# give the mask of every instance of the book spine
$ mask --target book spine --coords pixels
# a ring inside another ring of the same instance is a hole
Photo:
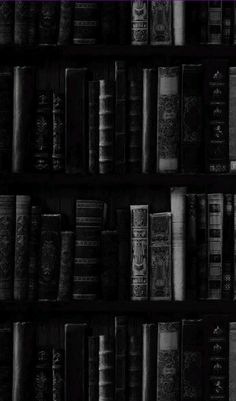
[[[116,316],[115,319],[115,393],[114,397],[115,401],[126,401],[126,397],[127,391],[126,387],[127,377],[127,342],[128,338],[127,325],[127,320],[125,316]]]
[[[102,174],[112,173],[113,169],[114,157],[114,86],[112,81],[100,80],[99,105],[99,173]]]
[[[208,3],[208,44],[221,44],[222,42],[222,5],[223,1],[221,0],[217,0],[213,1],[209,0]]]
[[[100,271],[101,287],[101,294],[103,299],[111,300],[117,299],[117,291],[118,269],[118,238],[117,231],[101,231],[101,267]]]
[[[185,218],[186,214],[185,209],[185,202],[186,188],[184,187],[175,188],[171,188],[171,196],[170,203],[171,201],[172,224],[172,243],[173,277],[173,294],[174,300],[184,300],[185,296]]]
[[[159,0],[157,1],[151,1],[150,10],[150,45],[172,45],[172,3],[167,0]]]
[[[9,45],[13,44],[14,28],[14,3],[13,3],[6,1],[2,1],[0,5],[0,45]]]
[[[179,109],[180,105],[179,94],[179,88],[180,68],[175,66],[173,67],[158,67],[158,87],[157,110],[157,172],[176,172],[178,169],[179,147],[179,134],[180,128]]]
[[[234,3],[234,8],[233,19],[234,17],[233,29],[234,33],[233,34],[233,44],[236,44],[236,28],[235,30],[236,26],[236,6],[234,2],[233,5]]]
[[[28,252],[29,238],[30,216],[30,204],[31,200],[30,196],[24,195],[16,195],[16,211],[15,246],[15,258],[14,281],[14,300],[23,300],[27,298],[28,294]]]
[[[41,2],[41,8],[39,12],[39,27],[38,25],[39,43],[41,44],[54,44],[57,42],[58,32],[60,3],[58,2]]]
[[[185,3],[185,30],[186,44],[189,45],[196,45],[200,44],[201,40],[200,32],[201,28],[201,19],[200,12],[201,6],[198,2],[197,0],[193,0],[193,1]]]
[[[131,44],[134,45],[147,45],[148,43],[148,28],[149,30],[148,23],[148,1],[146,0],[132,0],[132,6],[131,4],[132,9],[131,20]]]
[[[135,327],[129,335],[128,338],[128,389],[129,401],[136,401],[142,399],[142,332],[139,327]]]
[[[234,227],[234,245],[233,249],[234,254],[233,263],[233,275],[234,279],[233,286],[233,295],[234,301],[236,298],[236,234],[235,236],[236,230],[236,196],[234,193],[234,203],[233,207],[234,213],[233,221]]]
[[[72,35],[72,25],[73,19],[74,5],[72,2],[64,1],[62,0],[60,6],[60,16],[59,21],[58,38],[58,42],[57,40],[58,45],[64,45],[69,44],[71,43]]]
[[[126,119],[127,113],[127,78],[126,65],[124,61],[116,61],[115,64],[115,169],[116,173],[125,173],[126,169],[126,165],[127,151],[126,147],[127,141],[127,123]]]
[[[57,296],[58,286],[58,280],[60,260],[60,241],[61,219],[61,214],[41,214],[41,226],[40,249],[40,256],[39,279],[39,287],[38,294],[39,300],[55,300]]]
[[[90,81],[89,84],[88,94],[89,100],[89,107],[88,116],[89,120],[88,124],[89,136],[89,172],[92,174],[98,174],[99,148],[99,81]]]
[[[0,195],[0,252],[1,256],[0,261],[0,300],[8,300],[12,299],[13,291],[13,282],[14,260],[15,229],[15,196],[11,195]]]
[[[129,236],[130,228],[130,214],[128,210],[124,209],[116,209],[117,219],[118,244],[118,262],[119,266],[118,269],[119,273],[118,278],[118,297],[120,300],[123,299],[129,300],[130,284],[130,234]]]
[[[29,19],[29,12],[30,4],[31,3],[20,0],[16,0],[18,1],[15,1],[15,5],[14,26],[14,43],[18,45],[26,45],[28,42],[28,37],[29,29],[28,31]]]
[[[45,347],[37,347],[35,361],[34,377],[33,384],[33,399],[38,400],[50,400],[52,396],[52,352],[51,347],[47,346]]]
[[[98,32],[98,4],[95,2],[78,2],[76,1],[74,5],[74,20],[73,39],[73,43],[77,45],[84,44],[96,44],[97,40]]]
[[[233,40],[234,28],[233,24],[234,22],[234,3],[230,1],[223,1],[222,4],[222,44],[233,44]]]
[[[156,388],[157,381],[156,383],[157,363],[157,329],[155,324],[143,324],[143,359],[142,364],[143,368],[142,375],[142,401],[156,401]]]
[[[186,197],[186,266],[189,266],[186,270],[186,299],[196,299],[197,297],[198,270],[197,257],[197,229],[196,202],[196,198],[195,194],[187,194]]]
[[[236,140],[235,136],[236,122],[236,116],[235,112],[236,102],[236,67],[229,67],[229,166],[230,172],[235,172],[236,170]]]
[[[174,1],[173,4],[173,29],[174,45],[179,46],[183,46],[185,43],[185,4],[184,0],[179,0],[181,1]]]
[[[179,399],[180,387],[180,322],[158,322],[157,343],[157,400],[163,400],[170,401],[175,399]]]
[[[87,140],[86,123],[87,118],[86,115],[87,111],[86,110],[87,98],[86,81],[87,69],[83,68],[79,69],[67,68],[66,71],[65,97],[66,101],[65,106],[65,124],[66,128],[65,132],[66,150],[66,173],[84,173],[86,169]]]
[[[234,247],[234,221],[233,223],[234,213],[233,207],[234,205],[233,198],[233,194],[224,194],[224,200],[223,223],[223,252],[222,275],[222,299],[232,299],[233,281],[233,269]]]
[[[92,336],[88,338],[88,401],[97,401],[98,399],[98,394],[99,372],[99,337],[97,336]]]
[[[13,77],[11,71],[7,71],[3,72],[0,72],[0,171],[9,171],[11,168],[11,161],[12,139],[12,132],[13,126],[12,127],[13,112],[12,114],[13,106],[13,95],[12,97],[13,89]]]
[[[205,194],[196,194],[197,202],[197,247],[198,279],[199,286],[198,291],[198,295],[199,299],[206,299],[207,297],[208,270],[208,261],[207,263],[208,258],[207,247],[208,243],[207,232],[207,202]]]
[[[218,193],[214,194],[208,194],[208,299],[221,299],[222,295],[222,263],[223,231],[223,194]]]
[[[149,214],[148,216],[149,209],[148,205],[130,205],[131,219],[131,300],[148,300],[148,220]]]
[[[38,26],[37,22],[38,17],[39,5],[38,3],[32,0],[33,1],[29,1],[29,11],[28,30],[28,43],[29,45],[33,45],[36,44],[37,36],[37,30]]]
[[[208,3],[206,2],[202,2],[198,5],[199,7],[199,15],[200,33],[200,44],[207,44],[208,40]]]
[[[40,207],[36,206],[31,206],[31,212],[29,242],[29,262],[28,273],[29,277],[28,294],[28,299],[32,301],[37,299],[38,283],[38,269],[39,265],[38,263],[40,254],[38,245],[40,242],[40,234],[41,216],[41,212]]]
[[[57,348],[53,348],[52,361],[52,400],[55,401],[64,401],[64,350]]]
[[[155,171],[156,159],[156,134],[155,136],[156,128],[156,118],[157,88],[157,75],[155,69],[143,69],[143,114],[142,137],[142,173],[150,173]]]
[[[141,172],[142,158],[142,82],[140,81],[131,80],[129,83],[129,100],[128,123],[128,168],[129,172]]]
[[[114,358],[113,343],[111,338],[107,335],[100,335],[99,338],[99,395],[98,400],[101,401],[105,400],[109,400],[109,401],[114,399]]]
[[[110,2],[102,1],[100,15],[101,13],[101,42],[104,44],[113,44],[117,43],[118,35],[119,35],[118,28],[118,6],[116,3]]]
[[[121,45],[130,44],[131,30],[130,22],[131,8],[131,2],[119,2],[117,6],[118,6],[118,11],[117,9],[118,15],[118,32],[119,38],[118,43]]]
[[[1,346],[0,359],[0,396],[2,400],[6,401],[10,401],[12,398],[12,353],[13,349],[12,344],[12,323],[0,323],[0,342]]]
[[[235,398],[236,392],[236,385],[234,375],[235,370],[236,366],[236,322],[230,322],[229,325],[229,397],[229,401],[231,401]],[[224,401],[226,398],[225,396]],[[223,400],[223,395],[222,398]]]
[[[53,93],[53,125],[52,148],[52,170],[57,172],[59,171],[63,171],[64,169],[65,139],[65,100],[63,94]]]
[[[171,240],[172,236],[171,223],[171,213],[165,212],[167,213],[158,213],[150,214],[150,284],[150,300],[171,300],[172,296],[172,263]]]
[[[62,231],[61,234],[61,244],[60,267],[59,279],[58,292],[58,300],[62,301],[71,299],[72,295],[73,270],[74,252],[74,233],[71,231]]]

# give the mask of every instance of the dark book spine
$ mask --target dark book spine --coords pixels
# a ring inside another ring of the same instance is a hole
[[[156,146],[157,146],[155,133],[157,128],[156,124],[157,116],[156,111],[157,113],[157,74],[155,70],[151,69],[143,69],[143,115],[142,138],[142,173],[150,173],[155,171],[156,163]]]
[[[221,44],[222,42],[222,5],[223,1],[221,0],[216,0],[214,1],[208,0],[208,44]]]
[[[61,244],[60,267],[59,279],[58,294],[58,300],[62,301],[64,300],[68,300],[72,298],[72,291],[73,273],[74,251],[74,233],[71,231],[62,231],[61,234]]]
[[[115,101],[115,171],[118,173],[125,173],[126,169],[127,143],[127,125],[126,121],[127,111],[127,78],[126,65],[124,61],[116,61],[115,64]]]
[[[9,171],[11,168],[11,161],[12,139],[13,127],[12,123],[13,115],[13,77],[11,71],[4,72],[0,72],[0,171]]]
[[[118,238],[117,231],[101,231],[101,271],[100,275],[101,281],[101,294],[103,299],[117,299],[117,291],[118,269],[118,262],[117,264],[118,256]]]
[[[33,69],[30,67],[18,67],[14,67],[13,114],[13,131],[12,154],[12,172],[17,173],[24,171],[28,166],[29,153],[30,149],[30,138],[33,126],[32,122],[32,118],[34,107],[34,86],[35,82]]]
[[[33,139],[32,144],[32,162],[33,168],[37,171],[49,171],[51,168],[51,162],[52,134],[52,91],[39,91],[36,96],[36,107],[35,126]]]
[[[57,295],[58,285],[59,268],[60,262],[60,241],[61,219],[61,214],[42,214],[41,217],[41,226],[40,249],[40,258],[39,277],[39,281],[38,298],[41,300],[56,299]]]
[[[0,355],[0,399],[3,401],[12,401],[12,356],[13,352],[12,329],[12,325],[9,323],[0,323],[0,346],[1,350]]]
[[[126,401],[127,387],[127,353],[128,337],[127,324],[127,320],[125,316],[116,316],[115,319],[115,393],[114,397],[115,401]]]
[[[15,246],[15,257],[14,280],[14,300],[25,300],[28,296],[28,266],[29,256],[28,252],[29,248],[29,238],[30,216],[30,204],[31,200],[30,196],[24,195],[16,195],[16,211]]]
[[[97,336],[92,336],[88,338],[88,401],[98,401],[98,393],[99,373],[98,369],[99,367],[99,337]]]
[[[229,1],[225,0],[227,1],[222,1],[222,44],[233,44],[234,26],[234,2]]]
[[[142,378],[142,401],[156,401],[156,390],[157,380],[156,376],[157,372],[157,329],[155,324],[143,324],[143,360],[142,367],[143,365]]]
[[[148,1],[146,0],[132,0],[132,4],[131,23],[131,44],[134,45],[147,45],[148,43]]]
[[[39,3],[32,0],[32,1],[29,2],[29,12],[28,31],[28,43],[29,45],[33,45],[36,44],[37,38],[37,34],[38,34],[37,30],[38,26],[38,19]]]
[[[203,118],[202,95],[202,65],[188,65],[184,64],[182,67],[182,88],[181,117],[182,121],[181,128],[181,170],[188,173],[201,172],[203,169],[202,161],[204,162],[202,155],[204,151],[203,146]]]
[[[101,7],[101,42],[105,44],[113,44],[117,43],[117,32],[119,35],[118,28],[118,5],[115,3],[103,1]]]
[[[193,44],[198,45],[200,42],[200,31],[201,27],[200,18],[200,5],[198,1],[194,0],[190,1],[192,2],[186,2],[185,7],[185,24],[186,40],[186,44]]]
[[[197,206],[196,204],[197,210],[197,253],[198,275],[198,295],[199,299],[207,299],[208,268],[208,264],[207,260],[208,256],[207,243],[208,245],[207,232],[207,202],[205,194],[197,194]]]
[[[208,38],[208,3],[206,2],[200,2],[198,6],[199,8],[199,16],[200,34],[200,44],[207,44]]]
[[[52,352],[51,347],[47,346],[48,347],[37,347],[35,359],[34,379],[33,382],[33,399],[38,400],[46,401],[50,401],[52,397]]]
[[[52,400],[55,401],[64,401],[64,351],[63,349],[53,348],[52,361]]]
[[[118,34],[118,43],[121,45],[130,44],[131,30],[131,23],[130,19],[131,11],[131,2],[122,1],[118,2],[117,6],[118,20],[118,30],[117,28]]]
[[[45,1],[41,2],[41,8],[39,12],[39,24],[38,28],[39,42],[41,44],[54,44],[57,42],[58,34],[59,17],[60,3],[58,2],[43,2]]]
[[[196,299],[197,297],[198,270],[197,255],[197,228],[196,205],[196,198],[195,194],[187,194],[186,197],[186,267],[187,265],[186,274],[186,295],[187,299]]]
[[[0,7],[0,45],[9,45],[13,43],[14,31],[14,2],[2,1],[1,0]]]
[[[232,299],[233,291],[233,270],[234,248],[234,203],[232,194],[224,194],[224,201],[223,224],[223,252],[222,275],[222,299]]]
[[[96,44],[98,35],[98,15],[99,17],[98,3],[89,1],[79,2],[76,1],[74,5],[74,20],[73,39],[73,43],[77,45],[84,44]]]
[[[65,106],[65,123],[66,131],[65,129],[66,147],[66,173],[84,173],[86,170],[87,139],[86,122],[87,119],[86,114],[87,95],[86,86],[86,77],[87,69],[85,68],[77,69],[70,68],[66,69]]]
[[[112,81],[100,80],[99,105],[99,173],[102,174],[113,173],[114,155],[114,86]]]
[[[135,327],[129,330],[128,343],[128,368],[127,377],[128,385],[127,383],[128,389],[128,401],[142,401],[142,332],[140,327]]]
[[[37,299],[38,283],[38,279],[39,257],[40,253],[39,251],[40,235],[41,215],[41,211],[39,206],[31,206],[31,219],[30,223],[29,246],[29,269],[28,273],[29,277],[28,294],[28,299],[32,301]]]
[[[90,81],[89,84],[88,94],[89,100],[88,122],[89,138],[89,172],[92,174],[98,174],[99,148],[99,81]]]
[[[14,43],[18,45],[24,45],[28,44],[29,25],[29,21],[30,15],[29,17],[30,2],[22,0],[16,0],[15,2],[15,6],[14,27]]]
[[[226,386],[224,386],[224,383],[222,379],[220,380],[220,384],[223,383],[223,385],[221,385],[222,390],[224,390],[225,388],[225,393],[222,391],[222,393],[220,401],[223,400],[223,401],[229,399],[230,401],[234,399],[236,392],[236,388],[235,384],[234,375],[236,364],[235,365],[236,347],[236,323],[234,322],[230,322],[229,325],[229,362],[227,367],[227,354],[226,357],[226,369],[229,368],[229,379],[227,383],[227,377],[225,378]],[[218,382],[217,384],[218,385],[217,389],[218,391],[219,386]],[[227,384],[228,386],[228,395],[227,392]]]
[[[64,170],[64,165],[65,143],[65,102],[64,95],[62,94],[53,93],[53,125],[52,148],[52,170],[57,172]]]
[[[113,342],[111,338],[107,335],[100,335],[99,338],[99,401],[106,400],[114,400],[114,355]]]
[[[13,291],[13,282],[14,260],[14,253],[15,231],[15,196],[11,195],[0,195],[0,252],[1,256],[0,261],[0,300],[8,300],[12,299]]]
[[[167,0],[158,1],[151,1],[150,8],[150,45],[172,45],[172,3]]]
[[[72,2],[64,1],[62,0],[60,6],[60,14],[59,25],[58,38],[58,42],[57,40],[58,45],[63,45],[70,44],[72,39],[72,27],[73,19],[74,7],[74,3]]]
[[[119,263],[118,270],[119,274],[118,275],[118,298],[121,300],[129,300],[130,286],[130,227],[130,214],[128,210],[124,209],[116,209],[117,219],[118,244],[118,265]]]
[[[140,81],[131,80],[129,83],[129,99],[128,122],[128,168],[129,172],[141,172],[142,160],[142,82]]]

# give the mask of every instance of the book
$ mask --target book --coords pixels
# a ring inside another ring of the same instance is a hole
[[[99,81],[90,81],[88,84],[88,96],[89,100],[88,121],[88,126],[89,148],[89,173],[94,174],[98,174],[99,158]]]
[[[170,199],[172,218],[172,249],[173,271],[173,296],[176,301],[184,300],[185,296],[185,232],[186,208],[185,201],[186,187],[175,187],[171,189]]]
[[[29,25],[30,13],[30,2],[26,1],[18,0],[15,3],[14,24],[14,44],[20,45],[24,45],[28,44]]]
[[[236,116],[234,111],[236,106],[236,67],[229,67],[229,120],[229,169],[232,173],[236,171],[236,143],[235,136],[236,120]]]
[[[65,99],[63,94],[53,92],[53,115],[52,128],[53,132],[52,139],[52,170],[56,172],[64,170],[64,166],[65,162],[64,158],[65,152]]]
[[[38,300],[56,300],[57,296],[58,286],[58,281],[60,261],[60,248],[61,246],[60,241],[61,219],[61,214],[41,214],[41,225],[40,248],[40,260],[38,284]]]
[[[11,70],[6,71],[0,71],[0,169],[2,172],[6,171],[10,171],[11,167],[11,161],[12,141],[13,127],[12,123],[13,115],[13,75]],[[1,8],[1,2],[0,5]]]
[[[75,1],[74,7],[73,38],[73,43],[77,45],[85,44],[89,44],[89,45],[97,43],[98,31],[98,19],[99,13],[98,4],[95,2],[85,1],[87,2],[81,2]]]
[[[198,5],[199,7],[199,16],[200,34],[200,44],[207,44],[208,38],[208,3],[206,2],[202,2]]]
[[[172,45],[172,3],[167,0],[159,0],[157,1],[151,1],[150,8],[150,45]]]
[[[125,61],[120,61],[115,61],[115,169],[116,173],[125,173],[126,169],[127,149],[127,76],[126,65]]]
[[[86,82],[87,68],[67,68],[65,71],[65,155],[66,173],[84,173],[86,170],[87,156],[87,148],[86,113],[87,95]]]
[[[179,0],[181,1],[173,2],[173,37],[174,45],[177,46],[183,46],[185,43],[185,1],[183,0]]]
[[[29,239],[30,217],[30,207],[31,200],[30,196],[26,195],[16,195],[16,206],[15,239],[15,255],[14,278],[14,300],[25,300],[28,296],[28,285],[29,273],[28,268],[29,256],[28,252],[29,246]]]
[[[128,113],[128,172],[141,172],[142,160],[142,98],[142,81],[134,80],[130,80],[128,87],[129,104]]]
[[[36,44],[38,31],[37,29],[38,27],[38,23],[39,3],[35,2],[32,0],[33,1],[29,1],[29,11],[28,30],[28,43],[29,45],[33,45]]]
[[[231,300],[233,292],[233,270],[234,248],[234,199],[232,194],[224,194],[223,227],[223,249],[222,254],[223,258],[222,263],[222,299],[227,299]]]
[[[234,252],[233,265],[233,281],[234,279],[233,286],[233,298],[235,301],[236,297],[236,273],[235,275],[236,267],[236,239],[235,235],[236,229],[236,194],[233,195],[234,197],[233,211],[234,215],[233,219],[234,229],[234,244],[233,248]]]
[[[208,3],[208,44],[221,44],[222,42],[222,0],[217,0],[213,1],[209,0]]]
[[[143,324],[143,355],[142,368],[143,366],[142,373],[142,401],[156,401],[157,377],[157,329],[155,324]]]
[[[127,378],[128,384],[127,382],[129,401],[142,400],[142,360],[143,356],[142,351],[143,344],[142,333],[142,325],[137,321],[136,323],[135,321],[129,325],[128,338],[128,367]]]
[[[197,299],[198,276],[197,249],[197,215],[196,194],[186,194],[186,267],[187,265],[186,272],[186,299]]]
[[[114,360],[113,341],[110,336],[106,334],[107,335],[99,335],[99,394],[98,401],[107,400],[114,400]]]
[[[0,5],[0,44],[3,45],[8,45],[13,44],[14,32],[14,3],[13,3],[6,1],[2,1]]]
[[[58,291],[58,295],[57,300],[63,301],[71,299],[72,291],[73,278],[74,246],[74,231],[61,231],[61,244],[60,265],[59,278]]]
[[[109,44],[113,44],[117,43],[117,40],[119,36],[118,25],[118,6],[116,3],[103,1],[101,2],[100,17],[100,37],[101,43],[108,45]]]
[[[196,208],[197,230],[197,252],[198,286],[198,295],[199,299],[206,299],[208,290],[207,286],[208,278],[208,253],[207,249],[208,247],[207,224],[207,200],[205,194],[196,194]]]
[[[49,400],[52,395],[52,350],[50,346],[37,346],[35,358],[33,388],[33,398],[39,400],[39,399],[44,400],[42,399]]]
[[[115,316],[115,335],[114,333],[115,339],[115,384],[114,401],[126,401],[127,387],[127,355],[128,335],[127,316]]]
[[[38,278],[39,258],[40,254],[39,247],[40,239],[41,217],[41,210],[39,206],[33,205],[31,207],[30,219],[29,238],[29,253],[28,276],[28,299],[32,301],[37,299],[38,283]]]
[[[101,295],[103,299],[111,300],[117,299],[117,292],[118,270],[118,238],[117,231],[106,230],[101,232],[101,262],[100,275]]]
[[[208,299],[221,299],[222,295],[222,264],[223,232],[223,194],[219,193],[214,193],[212,194],[208,194]]]
[[[53,401],[64,401],[64,350],[60,348],[56,348],[54,347],[52,351],[52,397]]]
[[[88,339],[88,401],[97,401],[98,399],[98,393],[99,373],[98,369],[99,367],[99,337],[97,336],[89,336]]]
[[[229,322],[229,400],[231,401],[234,399],[236,392],[236,386],[234,377],[234,373],[236,364],[235,365],[236,357],[235,359],[236,353],[236,346],[235,348],[236,340],[236,323],[234,322]]]
[[[122,1],[117,3],[117,10],[118,19],[117,23],[118,29],[117,28],[118,34],[118,43],[121,45],[130,44],[131,30],[130,22],[131,8],[131,2]]]
[[[233,40],[234,28],[233,23],[234,25],[234,3],[232,3],[232,2],[227,0],[222,2],[222,44],[233,44]]]
[[[60,45],[70,44],[72,40],[72,25],[73,21],[74,3],[72,2],[64,1],[62,0],[60,4],[60,10],[59,14],[60,14],[59,20],[58,37],[57,44]]]
[[[10,401],[12,396],[12,365],[13,345],[12,324],[7,322],[0,324],[0,345],[1,349],[0,356],[0,396],[2,400],[6,401]]]
[[[128,209],[117,209],[116,212],[117,227],[118,239],[118,273],[119,271],[118,278],[118,299],[122,300],[126,299],[127,300],[129,299],[130,287],[130,214]]]
[[[150,242],[149,246],[150,250],[149,252],[150,256],[150,300],[171,300],[172,296],[172,259],[171,240],[172,234],[171,223],[172,225],[171,217],[171,213],[167,212],[163,213],[156,213],[150,214],[149,221],[150,219]]]
[[[141,301],[148,300],[149,291],[148,284],[149,279],[148,268],[148,231],[149,209],[148,205],[130,205],[131,219],[131,277],[130,290],[131,300]]]
[[[58,2],[41,2],[41,7],[39,11],[38,22],[38,39],[40,44],[48,45],[49,44],[54,44],[57,42],[59,22],[59,17],[60,3]]]
[[[147,45],[148,43],[148,28],[149,30],[148,23],[148,1],[146,0],[132,0],[132,2],[131,9],[132,7],[131,16],[131,44],[134,45]]]
[[[201,43],[201,29],[202,25],[201,16],[201,6],[197,0],[193,0],[193,1],[185,3],[185,30],[186,44],[195,45],[197,45]],[[206,6],[207,8],[207,4],[206,2]],[[205,44],[207,41],[206,39]]]

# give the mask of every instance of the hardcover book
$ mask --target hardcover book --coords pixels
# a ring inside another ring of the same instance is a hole
[[[221,0],[217,0],[213,1],[209,0],[208,3],[208,44],[221,44],[222,42],[222,7],[223,1]]]
[[[229,397],[229,401],[233,401],[235,397],[236,391],[236,386],[234,374],[236,366],[236,322],[229,322]],[[226,399],[226,396],[224,399],[222,394],[222,400]],[[223,393],[224,388],[222,388],[222,393]],[[226,384],[227,386],[227,381]]]
[[[89,337],[88,338],[88,401],[97,401],[98,399],[98,394],[99,372],[99,337],[97,336],[91,336]]]
[[[37,346],[35,360],[33,387],[33,398],[37,400],[49,400],[52,395],[52,351],[50,346]]]
[[[236,103],[236,67],[229,67],[229,169],[232,173],[236,171],[236,140],[235,136],[236,122],[236,115],[235,111]]]
[[[187,265],[186,272],[186,299],[197,299],[198,274],[197,253],[197,229],[196,194],[186,194],[186,267]]]
[[[73,274],[74,250],[74,232],[70,231],[61,231],[61,243],[60,266],[59,278],[58,291],[58,300],[63,301],[71,299],[72,295]]]
[[[115,169],[116,173],[125,173],[126,169],[127,149],[127,112],[127,78],[126,63],[123,61],[116,61],[115,64]]]
[[[28,44],[29,25],[30,13],[30,1],[26,1],[18,0],[15,3],[14,27],[14,43],[18,45],[24,45]]]
[[[129,401],[133,401],[142,400],[142,359],[143,355],[142,350],[142,325],[137,322],[132,323],[129,328],[128,343],[128,372],[127,376],[128,382],[128,389]]]
[[[149,30],[148,23],[148,1],[146,0],[132,0],[132,6],[131,4],[132,9],[131,18],[131,44],[134,45],[147,45],[148,43],[148,28]]]
[[[88,126],[89,148],[89,173],[94,174],[98,174],[99,154],[99,81],[90,81],[88,84],[88,96],[89,100],[88,121]]]
[[[48,45],[49,44],[54,44],[57,42],[58,32],[59,17],[60,3],[58,2],[41,2],[41,8],[39,12],[39,22],[38,29],[39,43]]]
[[[52,357],[52,397],[53,401],[64,401],[64,384],[65,386],[64,379],[64,350],[59,348],[53,348]]]
[[[179,46],[183,46],[185,43],[185,1],[183,0],[178,0],[180,1],[175,1],[171,4],[173,4],[173,31],[174,45]]]
[[[151,1],[150,8],[150,45],[172,45],[172,3],[167,0],[158,0],[156,1]]]
[[[60,13],[59,24],[58,35],[58,39],[57,41],[58,45],[63,45],[71,43],[72,39],[72,27],[74,8],[74,2],[70,2],[62,0],[60,4]]]
[[[142,375],[142,401],[156,401],[157,377],[157,329],[155,324],[143,324],[143,359],[142,364],[143,368]]]
[[[13,127],[12,123],[13,117],[13,75],[11,70],[6,71],[0,71],[0,171],[10,171],[11,167],[11,159],[12,143]]]
[[[87,2],[81,2],[75,1],[74,8],[74,20],[73,39],[73,43],[77,45],[85,44],[89,44],[89,45],[97,43],[98,29],[98,19],[99,13],[98,4],[95,2],[85,1]]]
[[[37,38],[38,30],[37,31],[38,25],[37,27],[39,8],[40,4],[37,2],[33,1],[29,1],[29,12],[28,31],[28,44],[30,45],[34,45],[36,42]]]
[[[142,82],[137,80],[130,80],[129,83],[129,99],[128,122],[128,168],[129,172],[135,172],[137,173],[141,172],[142,160]]]
[[[99,338],[99,396],[98,400],[114,400],[114,358],[113,343],[112,338],[108,335],[100,335]]]
[[[65,99],[63,94],[59,93],[53,93],[53,123],[52,130],[53,128],[52,143],[52,170],[56,172],[63,171],[65,162],[64,158],[65,152]]]
[[[118,278],[118,299],[129,299],[130,287],[130,214],[128,209],[117,209],[116,212],[117,221],[118,243],[118,273],[119,271]]]
[[[233,44],[234,26],[234,2],[228,1],[227,0],[222,2],[222,44]]]
[[[127,356],[128,334],[127,317],[125,316],[116,316],[115,319],[115,388],[114,401],[125,401],[127,392]]]
[[[207,252],[208,246],[207,223],[207,200],[205,194],[197,194],[196,198],[197,206],[196,204],[197,224],[197,252],[198,286],[198,297],[201,299],[206,299],[208,291],[208,250]]]
[[[31,209],[30,219],[29,238],[29,250],[28,285],[28,299],[32,301],[37,299],[38,283],[38,278],[39,258],[40,254],[39,249],[40,238],[41,218],[41,210],[39,206],[33,206],[32,204]]]

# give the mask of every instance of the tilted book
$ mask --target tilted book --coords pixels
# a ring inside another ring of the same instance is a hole
[[[142,160],[142,81],[136,80],[130,80],[129,83],[129,97],[128,120],[128,172],[141,172]]]
[[[11,70],[0,71],[0,171],[11,171],[11,160],[12,142],[13,126],[12,122],[13,118],[13,75]],[[1,2],[0,5],[1,8]]]
[[[56,2],[42,2],[41,7],[39,11],[38,21],[38,39],[40,44],[54,44],[57,42],[58,32],[59,19],[60,3]]]
[[[105,400],[109,401],[114,400],[114,359],[113,340],[110,336],[106,334],[107,335],[100,335],[99,338],[99,395],[98,400],[101,401]]]
[[[156,401],[157,376],[157,327],[153,323],[149,324],[143,324],[143,357],[142,364],[143,368],[142,373],[142,401]]]
[[[196,299],[197,297],[198,277],[197,249],[197,227],[196,194],[186,194],[186,299]]]
[[[0,356],[0,398],[4,401],[12,401],[12,367],[13,345],[13,341],[12,324],[7,322],[0,324],[0,343],[1,347]]]
[[[229,168],[230,172],[236,172],[236,139],[235,135],[236,125],[236,115],[235,111],[236,105],[236,67],[229,67]]]
[[[97,42],[98,34],[98,28],[99,14],[98,3],[94,2],[81,2],[75,1],[74,6],[73,39],[73,43],[77,45],[86,44],[94,44]]]
[[[52,131],[53,129],[52,136],[52,170],[57,172],[64,170],[65,158],[65,99],[63,94],[53,92],[53,114]]]
[[[127,365],[128,359],[127,361],[128,353],[127,355],[128,339],[128,335],[127,316],[116,316],[115,319],[115,392],[114,396],[115,401],[125,401],[127,392]]]
[[[222,272],[222,299],[226,299],[231,300],[233,292],[233,271],[234,249],[234,199],[232,194],[224,194],[224,200],[223,223],[223,249]]]
[[[61,231],[61,243],[60,266],[59,279],[58,290],[58,294],[57,299],[61,301],[72,299],[73,270],[74,264],[74,231]]]
[[[58,33],[58,37],[57,44],[59,45],[63,45],[71,43],[72,39],[72,28],[73,18],[74,6],[74,2],[70,2],[62,0],[60,4],[60,13]]]
[[[172,3],[167,0],[158,0],[156,1],[151,1],[150,8],[150,45],[172,45]]]
[[[8,45],[13,44],[14,32],[14,2],[2,1],[0,5],[0,44],[3,45]]]
[[[125,61],[115,61],[115,124],[115,169],[116,173],[124,173],[126,170],[127,148],[127,76],[126,65]]]
[[[90,81],[88,84],[88,96],[89,100],[88,119],[88,126],[89,148],[89,163],[88,167],[89,169],[89,173],[94,174],[98,174],[99,152],[99,81]]]
[[[197,204],[196,207],[197,231],[197,249],[198,283],[198,297],[201,299],[206,299],[208,291],[208,246],[207,223],[207,203],[206,194],[196,194],[197,199],[196,200]]]
[[[221,44],[222,42],[222,7],[223,1],[221,0],[217,0],[213,1],[209,0],[208,3],[208,44]]]
[[[88,338],[88,401],[97,401],[98,399],[98,393],[99,373],[98,369],[99,365],[99,337],[97,336],[91,336],[89,337]]]
[[[103,299],[111,300],[117,299],[117,293],[118,269],[118,238],[117,231],[106,230],[101,232],[101,258],[100,275],[100,279],[101,295]]]
[[[131,16],[131,44],[134,45],[147,45],[148,43],[148,1],[146,0],[132,0],[132,2],[131,9],[132,7]]]

